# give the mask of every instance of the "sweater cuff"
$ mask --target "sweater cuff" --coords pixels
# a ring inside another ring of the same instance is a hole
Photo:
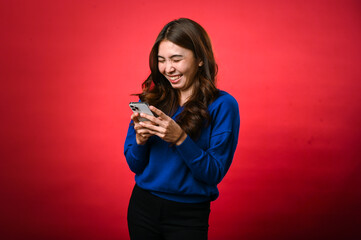
[[[134,142],[131,153],[132,153],[132,156],[136,159],[144,159],[147,155],[147,151],[149,147],[148,143],[146,143],[143,145],[138,145],[135,139],[134,138]]]
[[[189,136],[187,136],[183,143],[175,147],[178,153],[186,162],[190,162],[193,160],[198,158],[202,156],[203,152]]]

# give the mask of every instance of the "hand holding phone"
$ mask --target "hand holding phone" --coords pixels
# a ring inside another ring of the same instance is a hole
[[[148,104],[144,102],[130,102],[129,105],[131,109],[134,113],[145,113],[149,115],[154,116],[154,115],[150,109]],[[147,119],[139,116],[138,119],[138,120],[142,122],[145,121],[150,121]]]

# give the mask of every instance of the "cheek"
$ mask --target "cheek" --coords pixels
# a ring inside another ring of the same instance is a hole
[[[179,67],[178,69],[183,72],[183,73],[192,75],[196,69],[195,68],[193,64],[191,64],[187,63],[189,64],[184,64],[180,66]]]
[[[162,64],[158,64],[158,68],[159,72],[163,73],[164,69],[162,66]]]
[[[191,67],[188,67],[184,69],[184,73],[187,75],[192,76],[195,74],[196,71],[197,70]]]

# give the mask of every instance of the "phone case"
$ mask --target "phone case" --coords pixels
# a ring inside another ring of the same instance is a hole
[[[149,105],[147,103],[141,102],[130,102],[129,105],[132,111],[135,112],[142,113],[146,113],[146,114],[154,116],[154,115],[149,108]],[[138,117],[139,121],[147,121],[148,119],[142,117]]]

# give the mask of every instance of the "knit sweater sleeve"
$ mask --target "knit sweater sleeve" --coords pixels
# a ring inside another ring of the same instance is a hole
[[[205,150],[201,148],[188,136],[182,144],[176,147],[178,153],[190,170],[194,178],[209,185],[215,185],[221,182],[230,167],[237,145],[240,121],[238,105],[235,99],[232,96],[229,95],[212,104],[209,110],[212,118],[212,129],[209,144],[209,148]]]
[[[147,143],[144,145],[138,145],[136,141],[136,135],[132,122],[129,125],[128,131],[124,146],[124,154],[129,167],[133,172],[137,174],[142,172],[145,168],[147,165],[149,161],[149,144]]]

